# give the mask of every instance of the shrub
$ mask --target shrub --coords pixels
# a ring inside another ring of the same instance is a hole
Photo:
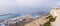
[[[45,26],[51,26],[51,23],[49,22],[54,22],[56,18],[55,16],[55,18],[51,15],[45,18],[49,20],[50,21],[48,21],[44,24],[42,25]]]
[[[51,26],[51,23],[49,22],[45,22],[47,23],[43,24],[43,26]]]

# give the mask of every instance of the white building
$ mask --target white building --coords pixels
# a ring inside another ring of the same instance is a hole
[[[50,14],[54,17],[58,16],[57,15],[57,10],[59,10],[59,7],[53,7],[50,12]]]
[[[52,15],[57,18],[56,19],[54,23],[53,26],[60,26],[60,8],[59,7],[55,7],[51,10],[51,12],[50,11],[51,15]],[[57,17],[56,16],[57,16]]]

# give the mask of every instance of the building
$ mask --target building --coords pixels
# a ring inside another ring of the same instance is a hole
[[[54,17],[58,16],[57,15],[57,10],[59,10],[60,8],[58,7],[53,7],[50,12],[50,14]]]
[[[52,16],[56,17],[56,19],[53,25],[51,26],[60,26],[60,7],[56,7],[52,8],[52,10],[50,11],[51,15],[54,15]]]

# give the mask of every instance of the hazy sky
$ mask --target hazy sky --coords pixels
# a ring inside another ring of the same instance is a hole
[[[41,11],[45,9],[40,9],[40,7],[49,7],[60,6],[60,0],[0,0],[0,14],[7,13],[18,12],[18,11],[21,12],[36,12],[40,10],[41,10]],[[47,8],[47,10],[48,10],[48,9]]]

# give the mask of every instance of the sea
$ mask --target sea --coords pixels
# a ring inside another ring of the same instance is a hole
[[[0,20],[6,20],[12,18],[14,18],[20,16],[20,14],[16,13],[12,13],[14,14],[6,14],[0,15]]]
[[[6,20],[11,18],[15,18],[21,16],[28,14],[26,13],[22,14],[18,13],[12,13],[10,14],[6,14],[0,15],[0,22],[2,20]],[[41,14],[43,15],[45,13],[42,14],[43,13],[38,14],[37,13],[33,13],[30,15],[35,16],[41,16]]]

